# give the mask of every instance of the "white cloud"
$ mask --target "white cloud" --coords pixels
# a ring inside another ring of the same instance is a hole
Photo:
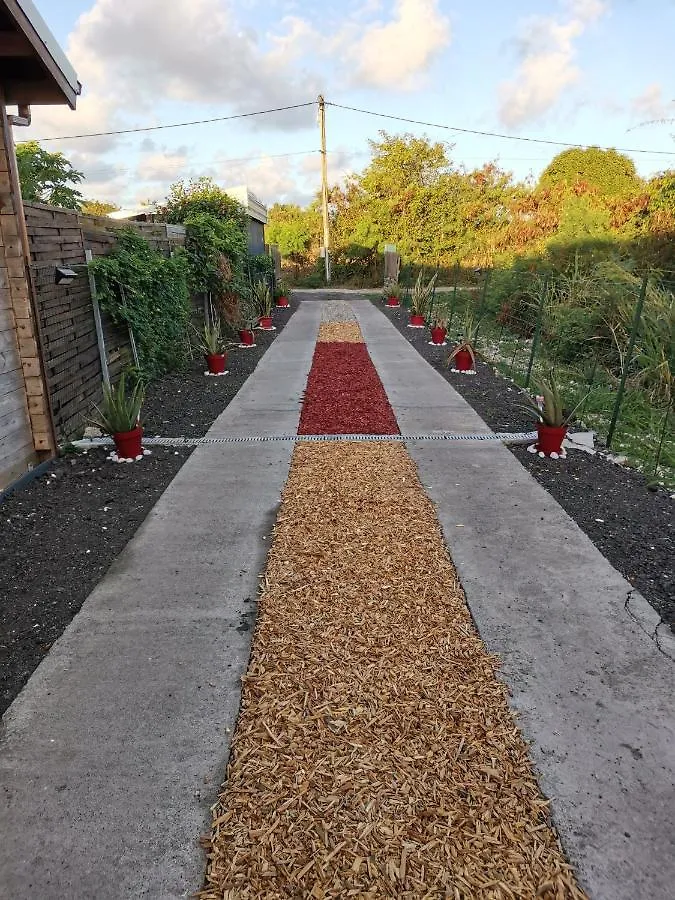
[[[527,122],[540,118],[554,106],[566,89],[579,81],[581,73],[575,62],[575,42],[593,22],[597,21],[608,9],[608,4],[602,0],[567,0],[565,17],[534,17],[525,22],[521,36],[517,42],[519,50],[520,62],[515,78],[501,85],[499,115],[502,122],[510,128],[516,128]]]
[[[639,96],[634,99],[631,105],[633,113],[637,115],[640,119],[657,120],[672,117],[675,113],[675,107],[672,102],[667,102],[663,94],[663,90],[661,85],[657,83],[653,83],[646,88]]]
[[[358,25],[358,30],[348,25],[337,40],[338,44],[349,45],[347,56],[348,63],[352,68],[352,85],[360,87],[364,86],[410,90],[420,87],[422,77],[439,53],[450,44],[450,21],[440,13],[438,0],[396,0],[392,17],[387,21],[377,21],[367,26]]]
[[[183,147],[170,152],[153,152],[143,155],[139,161],[136,173],[138,180],[149,182],[159,182],[164,183],[173,181],[183,178],[188,171],[189,161],[187,149]]]

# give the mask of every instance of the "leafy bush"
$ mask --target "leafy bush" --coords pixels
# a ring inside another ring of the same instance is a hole
[[[139,356],[139,369],[141,377],[146,380],[181,367],[186,359],[188,344],[187,336],[190,312],[185,254],[179,253],[170,259],[155,251],[136,231],[124,229],[119,232],[117,244],[109,255],[95,259],[90,265],[95,276],[100,303],[116,323],[130,326],[133,330]]]

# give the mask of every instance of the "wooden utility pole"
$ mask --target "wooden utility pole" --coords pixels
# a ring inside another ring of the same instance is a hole
[[[322,177],[322,202],[323,224],[324,257],[326,281],[329,285],[331,278],[329,249],[330,243],[329,218],[328,207],[328,184],[325,115],[325,101],[323,95],[319,95],[318,99],[319,115],[319,121],[321,137]]]

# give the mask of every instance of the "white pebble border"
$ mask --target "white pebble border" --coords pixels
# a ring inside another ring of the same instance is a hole
[[[115,463],[131,463],[141,461],[146,456],[152,455],[152,450],[144,449],[142,453],[134,458],[132,457],[130,458],[118,457],[117,453],[114,450],[106,459]]]
[[[543,452],[538,450],[536,442],[527,447],[527,451],[533,454],[537,454],[541,458],[545,458],[547,457],[554,460],[567,458],[567,453],[563,446],[560,454],[554,452],[548,455]]]
[[[265,328],[261,326],[256,326],[256,330],[271,332],[269,331],[275,331],[277,330],[276,326],[270,326],[269,328]]]
[[[214,373],[207,371],[204,372],[204,375],[208,377],[218,377],[229,374],[229,370],[225,370],[224,372]]]
[[[408,324],[408,328],[419,329],[423,329],[427,326],[423,325],[418,325]]]
[[[453,368],[449,371],[454,374],[470,376],[474,376],[478,374],[476,370],[460,370]]]
[[[239,349],[252,349],[254,348],[258,345],[254,343],[252,344],[244,344],[240,343],[238,346]]]
[[[445,341],[439,344],[433,341],[433,340],[428,342],[427,342],[430,346],[443,347],[447,346],[449,342]]]

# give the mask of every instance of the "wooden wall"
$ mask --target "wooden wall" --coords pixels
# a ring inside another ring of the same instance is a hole
[[[10,128],[4,103],[0,96],[0,489],[38,461],[38,452],[51,449],[51,433],[36,338],[35,324],[32,313],[23,244],[21,240],[20,203],[12,188],[11,166],[14,160]]]
[[[25,204],[25,212],[31,252],[33,279],[42,337],[45,371],[57,438],[62,443],[79,436],[93,405],[101,400],[103,375],[88,275],[84,269],[77,268],[78,278],[69,285],[55,285],[55,266],[82,266],[85,262],[85,251],[90,250],[94,257],[108,254],[116,243],[115,231],[129,223],[119,223],[104,217],[93,217],[40,204]],[[111,379],[115,382],[120,374],[133,360],[128,329],[116,326],[103,311],[101,317],[104,337],[106,361]],[[169,254],[174,247],[184,242],[184,230],[179,227],[153,223],[133,223],[133,227],[156,249]]]

